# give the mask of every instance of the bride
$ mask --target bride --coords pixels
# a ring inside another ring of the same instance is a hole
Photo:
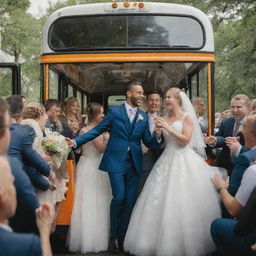
[[[167,92],[165,98],[165,103],[167,108],[168,114],[165,118],[155,118],[156,126],[162,129],[166,144],[166,148],[154,166],[141,194],[134,208],[124,243],[124,250],[134,255],[143,256],[201,256],[210,253],[215,250],[213,242],[210,235],[210,226],[212,221],[221,216],[221,211],[217,194],[210,179],[218,169],[207,165],[202,157],[205,153],[204,148],[205,146],[199,125],[198,125],[194,109],[187,95],[178,88],[170,88]]]

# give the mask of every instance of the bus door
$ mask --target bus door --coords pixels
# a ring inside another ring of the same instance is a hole
[[[17,94],[21,94],[20,79],[20,72],[19,67],[17,64],[13,63],[0,63],[0,96],[1,98],[5,98],[12,95]]]

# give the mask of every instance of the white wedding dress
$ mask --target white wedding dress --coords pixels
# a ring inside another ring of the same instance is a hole
[[[188,145],[184,147],[179,145],[173,137],[168,133],[164,131],[164,137],[166,144],[166,148],[154,166],[149,176],[142,192],[138,199],[133,211],[124,243],[124,247],[125,251],[133,255],[144,256],[201,256],[212,252],[215,248],[210,233],[210,226],[212,221],[221,216],[221,211],[218,196],[210,179],[218,169],[210,166]],[[183,120],[179,120],[174,122],[171,126],[178,131],[182,132]]]
[[[69,232],[69,238],[68,242],[70,251],[84,253],[106,251],[108,247],[109,229],[110,222],[109,217],[111,193],[111,189],[109,181],[108,174],[105,172],[98,170],[99,165],[102,155],[95,147],[91,141],[83,145],[83,152],[77,165],[76,173],[75,198],[71,220],[71,224]]]

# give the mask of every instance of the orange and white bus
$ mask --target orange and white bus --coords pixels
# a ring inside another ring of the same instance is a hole
[[[199,96],[203,98],[207,106],[208,131],[211,135],[213,131],[214,105],[213,95],[214,91],[214,39],[212,27],[210,20],[202,11],[190,6],[155,2],[126,2],[120,2],[89,4],[72,6],[55,11],[47,20],[44,27],[42,42],[42,50],[40,59],[42,74],[42,88],[41,95],[43,101],[49,98],[56,98],[62,101],[69,96],[76,96],[83,107],[90,102],[100,102],[106,109],[111,105],[120,104],[125,100],[124,93],[126,85],[135,80],[141,81],[144,86],[145,93],[152,90],[163,92],[168,88],[173,86],[180,87],[188,93],[190,97]],[[59,220],[58,224],[69,225],[69,212],[65,212],[65,218]]]

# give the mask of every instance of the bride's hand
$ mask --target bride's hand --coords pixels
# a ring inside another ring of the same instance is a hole
[[[165,130],[168,126],[168,124],[166,120],[160,117],[156,117],[154,118],[155,126],[158,128],[165,128]]]

